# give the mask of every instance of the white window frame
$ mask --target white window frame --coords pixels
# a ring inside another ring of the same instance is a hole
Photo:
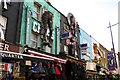
[[[42,10],[41,6],[38,2],[34,2],[34,7],[33,14],[33,18],[34,18],[39,21],[41,21]],[[35,8],[37,8],[37,12],[36,13]]]
[[[31,43],[30,45],[32,48],[37,48],[40,47],[40,35],[36,34],[34,32],[32,32]],[[33,44],[32,43],[35,43],[35,45],[33,46]],[[33,35],[35,38],[33,38]],[[36,38],[36,39],[35,39]]]

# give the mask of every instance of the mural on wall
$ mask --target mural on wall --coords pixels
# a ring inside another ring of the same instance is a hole
[[[93,57],[92,55],[92,61],[96,63],[99,63],[100,61],[101,54],[99,48],[99,42],[98,42],[92,37],[91,36],[92,44],[92,53]]]

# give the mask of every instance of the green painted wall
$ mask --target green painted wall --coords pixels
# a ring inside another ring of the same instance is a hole
[[[56,50],[58,55],[59,52],[60,50],[60,31],[61,30],[57,30],[57,34],[56,36],[55,32],[55,28],[58,27],[60,29],[60,13],[56,10],[43,0],[35,0],[37,2],[42,6],[42,9],[44,7],[53,14],[54,18],[53,16],[53,30],[54,28],[53,33],[54,33],[53,38],[53,46],[52,53],[55,54],[56,54]],[[23,9],[22,18],[21,31],[20,44],[22,45],[26,44],[26,23],[27,25],[26,16],[27,12],[26,8],[28,7],[29,11],[31,11],[32,12],[34,8],[34,0],[28,0],[24,0],[24,4]],[[28,45],[30,46],[31,33],[32,29],[32,23],[33,21],[32,16],[31,14],[29,18],[30,22],[30,26],[29,31],[30,29],[29,34]],[[57,36],[57,38],[57,39],[54,38]],[[56,47],[56,43],[57,41],[57,45]]]

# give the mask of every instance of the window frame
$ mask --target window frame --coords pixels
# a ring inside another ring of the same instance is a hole
[[[39,21],[41,21],[42,11],[42,7],[38,2],[34,2],[34,8],[32,17],[36,20]],[[34,10],[37,9],[37,11]]]
[[[30,42],[30,46],[33,48],[37,48],[40,47],[40,35],[35,33],[35,32],[32,31],[32,36],[30,40],[31,44]],[[34,47],[33,45],[32,42],[33,43],[35,43]],[[33,38],[33,36],[34,36],[34,37]]]

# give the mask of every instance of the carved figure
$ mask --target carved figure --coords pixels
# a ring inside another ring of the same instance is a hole
[[[52,20],[53,16],[52,15],[49,11],[45,11],[42,16],[42,21],[43,25],[42,28],[42,32],[41,30],[43,37],[43,42],[47,42],[48,41],[51,45],[52,41],[52,38],[51,40],[53,28],[52,25],[53,24]],[[49,36],[47,38],[47,29],[49,29]],[[46,41],[46,39],[47,39],[47,40]]]

